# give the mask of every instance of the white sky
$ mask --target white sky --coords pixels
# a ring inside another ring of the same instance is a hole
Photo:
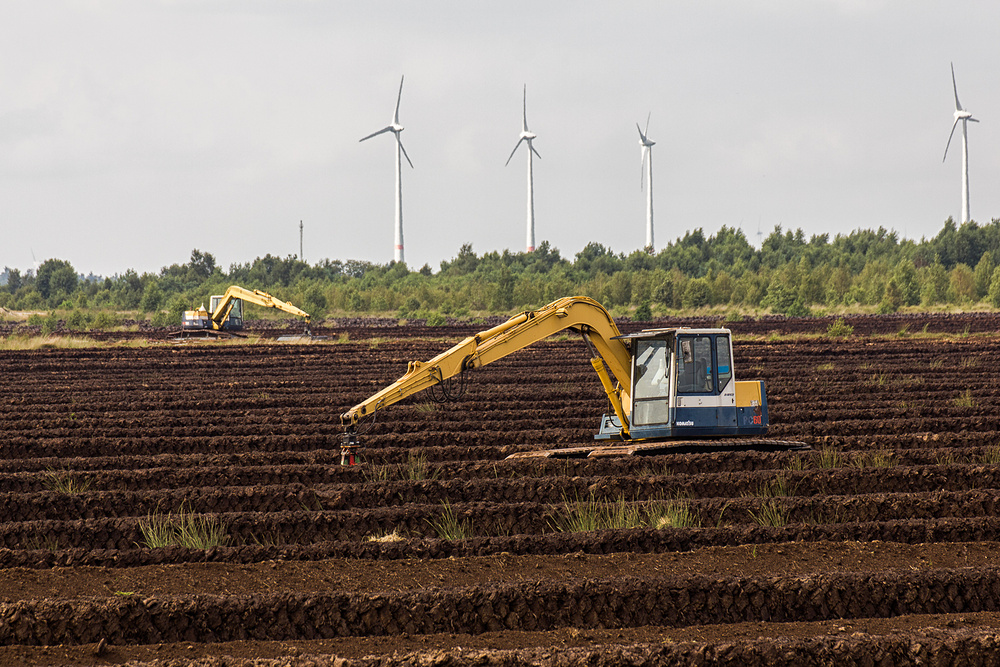
[[[503,167],[520,131],[522,85],[527,85],[528,121],[542,159],[534,162],[536,240],[547,240],[569,259],[592,240],[626,253],[644,245],[645,208],[636,125],[652,113],[648,134],[654,142],[654,198],[657,248],[699,226],[712,235],[722,224],[741,228],[756,245],[758,228],[766,235],[777,224],[813,235],[887,226],[910,238],[935,235],[948,215],[960,218],[960,132],[941,163],[954,109],[949,62],[954,61],[961,103],[983,122],[970,125],[971,217],[985,223],[1000,215],[1000,71],[997,60],[1000,3],[911,0],[790,0],[627,2],[345,2],[321,0],[0,0],[0,264],[25,270],[45,258],[66,259],[81,273],[157,272],[164,265],[187,262],[193,247],[212,253],[223,268],[270,253],[282,257],[299,252],[299,220],[305,221],[305,259],[359,259],[382,263],[392,260],[394,149],[391,135],[357,141],[390,122],[401,75],[406,76],[401,105],[402,140],[416,168],[403,167],[405,258],[413,269],[452,258],[467,241],[477,252],[524,249],[525,150]]]

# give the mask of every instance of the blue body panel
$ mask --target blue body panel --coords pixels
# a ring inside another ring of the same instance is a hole
[[[766,396],[762,391],[762,398],[760,407],[700,407],[678,408],[671,411],[672,418],[670,423],[634,426],[630,430],[631,440],[662,440],[703,437],[764,436],[768,430],[768,412]],[[600,431],[595,436],[595,440],[621,440],[620,427],[614,415],[603,415]]]

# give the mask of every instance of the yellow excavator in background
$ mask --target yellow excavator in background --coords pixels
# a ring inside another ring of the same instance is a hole
[[[357,428],[363,419],[374,419],[380,410],[428,388],[437,400],[455,399],[464,392],[468,371],[483,366],[566,329],[580,333],[591,352],[591,361],[610,403],[611,411],[603,416],[596,440],[628,444],[569,448],[512,455],[576,458],[660,453],[666,451],[745,449],[779,450],[804,448],[805,444],[765,440],[719,440],[727,437],[764,436],[768,429],[767,401],[763,381],[737,381],[734,373],[731,330],[723,328],[664,328],[621,334],[608,310],[592,299],[580,296],[561,298],[540,309],[519,314],[503,324],[471,336],[427,362],[411,361],[404,376],[341,415],[345,431],[341,442],[342,463],[352,464],[359,442]]]
[[[210,297],[210,310],[206,310],[203,304],[199,309],[184,311],[182,319],[182,335],[218,335],[243,330],[243,301],[262,306],[278,309],[290,314],[303,318],[305,322],[305,336],[310,337],[310,315],[297,307],[260,290],[249,290],[235,285],[229,287],[223,295],[214,295]]]

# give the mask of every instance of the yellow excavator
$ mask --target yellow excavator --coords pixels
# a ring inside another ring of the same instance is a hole
[[[432,390],[432,397],[444,400],[457,398],[466,386],[467,372],[495,361],[561,331],[570,330],[580,333],[591,353],[591,361],[612,408],[603,418],[595,438],[601,445],[520,453],[512,457],[535,456],[572,458],[650,454],[665,452],[741,449],[781,450],[806,448],[804,444],[759,439],[768,432],[767,400],[763,381],[738,381],[734,373],[731,330],[723,328],[662,328],[622,335],[608,311],[591,298],[576,296],[559,299],[538,310],[523,312],[502,324],[469,337],[427,362],[411,361],[404,376],[341,415],[345,430],[341,444],[342,463],[352,465],[359,445],[358,427],[364,419],[373,421],[381,410],[421,391]]]
[[[210,309],[206,309],[203,304],[199,309],[184,311],[182,319],[182,335],[203,335],[216,336],[243,330],[243,301],[266,307],[275,308],[304,319],[306,337],[311,337],[310,327],[310,315],[297,307],[260,290],[249,290],[235,285],[229,287],[223,295],[214,295],[210,297]]]

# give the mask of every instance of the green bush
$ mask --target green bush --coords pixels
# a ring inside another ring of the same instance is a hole
[[[115,313],[107,311],[100,311],[93,316],[92,323],[92,328],[100,330],[105,330],[112,329],[120,324],[121,320]]]
[[[847,324],[842,316],[828,326],[826,334],[831,337],[846,337],[853,334],[853,326]]]
[[[446,316],[440,313],[436,312],[430,312],[426,318],[426,325],[432,327],[443,326],[447,324],[447,320]]]
[[[57,331],[60,327],[61,322],[54,310],[43,320],[41,331],[43,335],[47,335]]]
[[[636,309],[633,316],[633,320],[641,322],[650,322],[653,318],[649,302],[644,300]]]
[[[180,321],[171,311],[157,311],[152,315],[151,322],[151,326],[162,327],[179,326]]]
[[[69,329],[79,331],[88,329],[90,324],[91,317],[87,312],[77,309],[73,309],[66,318],[66,324]]]

